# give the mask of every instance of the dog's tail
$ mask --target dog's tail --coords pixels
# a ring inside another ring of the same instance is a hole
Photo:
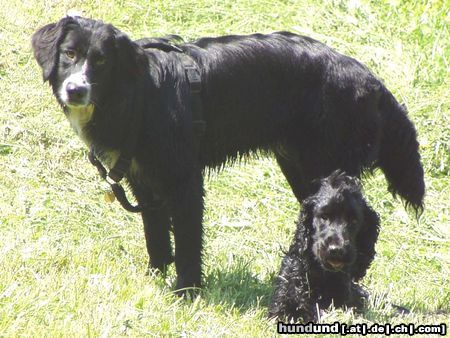
[[[406,107],[399,104],[391,93],[386,88],[382,87],[382,93],[379,105],[382,121],[382,135],[380,148],[380,152],[378,158],[378,165],[383,171],[388,182],[389,190],[393,195],[399,194],[405,202],[406,207],[412,207],[419,217],[423,210],[423,201],[425,192],[424,173],[419,152],[419,145],[416,130],[412,122],[408,117]]]

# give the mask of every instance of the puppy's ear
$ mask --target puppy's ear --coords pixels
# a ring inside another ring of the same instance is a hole
[[[371,207],[366,204],[363,208],[364,219],[363,222],[363,226],[360,230],[356,238],[356,242],[357,260],[354,265],[354,269],[352,275],[355,281],[361,279],[366,273],[366,272],[374,258],[375,254],[375,244],[376,244],[379,232],[379,216]]]
[[[303,223],[309,234],[314,232],[313,225],[313,220],[315,211],[314,208],[318,201],[315,195],[312,195],[303,200],[301,207],[302,209],[299,219],[299,223]]]
[[[144,65],[146,61],[145,55],[140,47],[136,44],[125,34],[114,28],[115,35],[115,47],[117,52],[118,60],[118,64],[119,70],[124,76],[123,78],[135,79],[137,77],[144,71]]]
[[[49,80],[57,64],[58,52],[58,46],[63,34],[63,29],[68,20],[64,18],[59,21],[60,22],[48,24],[42,27],[35,32],[32,37],[32,47],[34,52],[34,56],[42,69],[44,82],[45,81]]]

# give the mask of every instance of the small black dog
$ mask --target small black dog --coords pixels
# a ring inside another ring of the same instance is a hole
[[[304,201],[293,243],[283,260],[280,273],[276,280],[275,292],[269,310],[269,317],[278,317],[279,319],[296,320],[300,318],[305,322],[318,320],[317,308],[325,309],[333,302],[336,307],[344,306],[360,308],[369,294],[355,283],[364,276],[375,255],[375,246],[379,230],[379,217],[365,202],[358,180],[339,171],[335,171],[328,177],[320,181],[320,187],[317,193],[309,197]]]
[[[49,82],[57,99],[74,129],[96,156],[111,169],[109,176],[116,179],[126,178],[141,208],[148,251],[152,268],[163,270],[175,259],[178,289],[201,285],[202,220],[204,204],[203,173],[206,167],[219,168],[244,156],[260,151],[273,153],[299,201],[314,193],[311,180],[329,175],[332,171],[340,168],[357,177],[364,171],[380,166],[388,180],[390,192],[398,194],[417,211],[421,210],[424,193],[424,181],[415,128],[407,116],[406,110],[368,69],[354,59],[340,54],[318,41],[286,32],[200,39],[193,42],[174,45],[172,39],[142,39],[134,42],[113,26],[96,20],[69,16],[41,28],[33,35],[32,42],[35,57],[42,68],[44,80]],[[173,226],[176,252],[173,258],[169,232],[171,222]]]

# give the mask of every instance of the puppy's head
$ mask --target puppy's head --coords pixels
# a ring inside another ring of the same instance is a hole
[[[307,199],[304,204],[309,213],[312,238],[312,251],[314,256],[324,269],[331,271],[348,271],[357,258],[358,252],[358,234],[365,230],[364,228],[371,225],[366,223],[365,214],[365,210],[368,208],[361,192],[361,188],[357,179],[346,175],[340,171],[336,171],[328,177],[320,181],[320,187],[316,194]]]
[[[112,86],[117,85],[123,85],[132,81],[139,73],[143,58],[139,54],[138,47],[125,35],[111,25],[98,21],[75,16],[68,16],[55,23],[49,24],[39,29],[32,37],[32,45],[35,57],[43,72],[44,81],[49,81],[60,104],[70,110],[94,105],[98,105],[112,95]]]

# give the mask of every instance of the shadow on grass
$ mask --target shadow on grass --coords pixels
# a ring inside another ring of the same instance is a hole
[[[245,312],[250,309],[262,308],[265,312],[272,296],[274,275],[270,275],[263,279],[259,277],[252,271],[250,263],[246,263],[242,261],[235,262],[231,265],[229,265],[222,269],[218,267],[211,269],[209,273],[205,276],[205,285],[202,296],[209,304],[226,306],[232,309],[236,309],[241,312]]]
[[[235,261],[233,264],[227,265],[223,268],[217,267],[210,269],[204,279],[205,283],[202,293],[202,297],[207,304],[215,306],[219,305],[244,314],[250,310],[261,310],[265,315],[273,293],[275,273],[268,275],[264,278],[261,278],[253,271],[251,262]],[[398,321],[402,318],[414,321],[414,318],[425,317],[432,314],[428,310],[414,308],[413,304],[392,304],[386,296],[380,299],[380,295],[368,289],[369,293],[369,300],[367,305],[361,310],[351,309],[335,309],[332,307],[324,311],[331,314],[332,322],[336,320],[343,320],[347,319],[351,322],[358,321],[357,317],[374,322],[387,323],[393,321]],[[448,310],[438,310],[433,312],[433,315],[444,315],[448,313]],[[345,316],[342,312],[350,311]]]

